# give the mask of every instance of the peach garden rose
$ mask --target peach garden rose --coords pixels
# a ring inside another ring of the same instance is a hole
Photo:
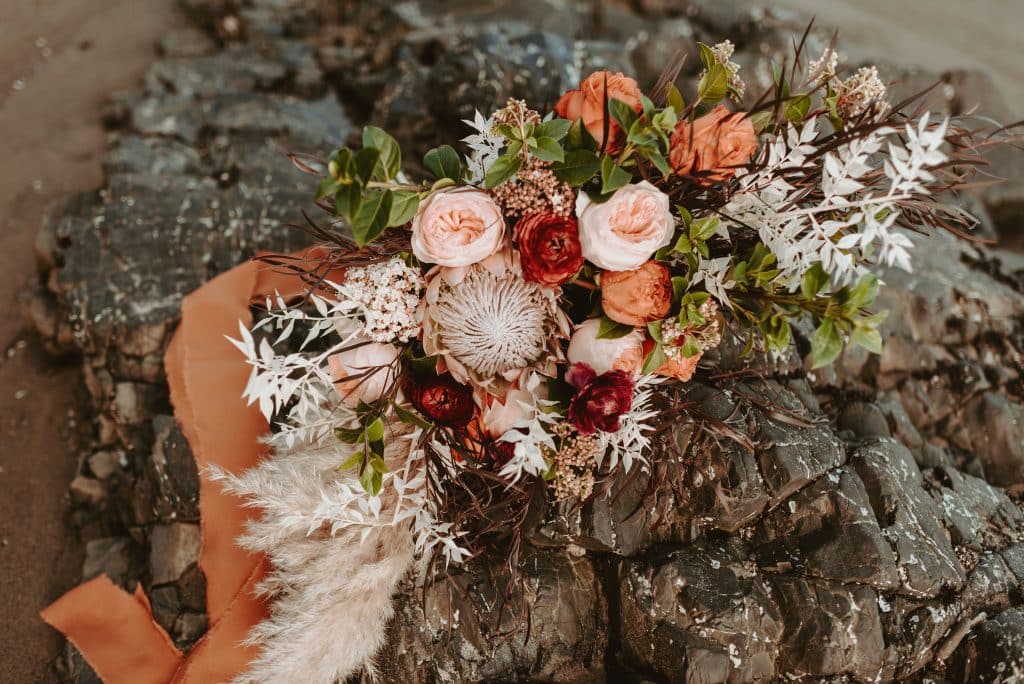
[[[729,180],[735,173],[735,168],[749,161],[756,149],[757,141],[752,122],[744,112],[731,113],[722,105],[718,105],[708,114],[690,122],[683,120],[678,123],[671,137],[669,162],[677,174],[686,175],[702,173],[701,182]]]
[[[495,253],[503,243],[505,224],[500,207],[487,193],[471,188],[460,188],[436,192],[421,202],[412,223],[411,245],[413,253],[421,262],[449,267],[467,266],[480,262]]]
[[[672,299],[672,285],[670,272],[666,266],[656,261],[647,261],[637,269],[628,271],[605,271],[601,276],[602,309],[609,318],[619,323],[634,326],[641,326],[651,321],[663,318],[668,314]]]
[[[652,256],[654,252],[671,241],[675,226],[668,196],[646,180],[621,187],[604,203],[593,203],[583,191],[578,195],[576,207],[581,247],[585,258],[602,269],[612,271],[626,271],[638,268]]]

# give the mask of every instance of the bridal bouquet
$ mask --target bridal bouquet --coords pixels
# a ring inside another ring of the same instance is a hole
[[[302,298],[268,297],[263,316],[235,342],[253,367],[246,394],[275,426],[271,444],[280,452],[312,444],[341,475],[321,485],[308,529],[368,535],[382,528],[410,530],[416,554],[458,564],[477,553],[486,534],[516,529],[538,487],[549,500],[574,505],[600,493],[615,474],[649,466],[656,427],[680,409],[663,400],[671,388],[704,372],[701,358],[727,335],[739,339],[748,352],[781,353],[800,330],[815,368],[831,363],[848,343],[879,352],[883,314],[870,310],[878,285],[872,264],[911,268],[909,229],[970,227],[971,218],[933,196],[958,186],[966,133],[944,120],[886,101],[886,87],[873,67],[840,79],[833,48],[811,63],[775,68],[775,87],[750,104],[729,42],[699,48],[704,69],[689,93],[677,90],[673,69],[647,93],[623,73],[591,73],[544,114],[517,100],[471,122],[463,154],[447,144],[429,151],[419,166],[405,164],[395,139],[376,127],[365,127],[360,148],[343,147],[321,162],[292,158],[302,169],[322,176],[317,203],[331,216],[326,226],[307,218],[319,247],[303,256],[266,256],[265,262],[297,272],[308,286]],[[258,487],[235,480],[233,487],[249,495]]]

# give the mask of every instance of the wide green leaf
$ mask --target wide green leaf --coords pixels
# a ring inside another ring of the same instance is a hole
[[[565,153],[562,147],[554,138],[548,137],[540,137],[536,139],[536,144],[531,150],[534,156],[543,161],[552,162],[563,162]]]
[[[566,152],[564,159],[560,164],[555,164],[551,169],[559,180],[567,183],[572,187],[579,187],[595,176],[601,168],[601,161],[595,152],[585,149],[577,149]]]
[[[484,183],[486,188],[493,188],[498,186],[515,176],[521,166],[522,162],[521,157],[502,156],[495,160],[490,168],[487,172]]]
[[[601,193],[606,195],[620,188],[629,183],[632,178],[630,174],[615,163],[614,158],[609,155],[604,157],[601,163],[601,172],[602,186]]]
[[[598,329],[597,339],[618,339],[632,333],[635,329],[634,327],[616,322],[606,316],[603,316]]]
[[[436,178],[450,178],[456,181],[461,180],[463,173],[463,165],[457,152],[450,145],[443,145],[427,152],[423,160],[426,167]]]
[[[354,237],[358,246],[364,246],[378,237],[387,226],[394,197],[390,191],[377,189],[371,189],[363,194],[362,200],[358,210],[352,218],[351,223]]]
[[[544,122],[537,128],[536,133],[537,137],[549,137],[559,141],[566,137],[572,125],[571,121],[560,118],[554,118]]]
[[[698,98],[701,103],[706,104],[714,104],[719,102],[724,98],[727,93],[729,80],[729,74],[728,70],[725,66],[716,63],[709,68],[701,78],[698,85]]]
[[[811,351],[812,367],[816,369],[831,364],[839,355],[843,347],[843,338],[835,323],[832,319],[824,319],[813,334],[811,341]]]
[[[393,179],[398,173],[401,167],[401,153],[400,148],[396,140],[382,129],[372,126],[366,126],[363,130],[363,147],[371,147],[379,150],[380,156],[373,175],[373,180],[384,181]]]
[[[413,190],[396,190],[392,192],[392,203],[387,224],[388,227],[395,227],[404,225],[410,221],[415,215],[418,208],[420,199],[419,193]]]

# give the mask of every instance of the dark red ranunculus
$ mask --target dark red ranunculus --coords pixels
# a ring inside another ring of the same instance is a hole
[[[634,386],[634,381],[629,373],[619,370],[612,370],[597,376],[592,369],[584,364],[575,364],[567,375],[567,380],[579,389],[571,401],[568,413],[569,419],[580,434],[592,434],[596,432],[616,432],[620,427],[621,416],[631,410]]]
[[[515,227],[514,234],[515,243],[520,253],[524,280],[551,287],[559,286],[574,276],[583,265],[584,259],[579,238],[577,219],[550,213],[528,215],[519,220]]]
[[[471,388],[456,381],[449,373],[440,375],[418,374],[409,376],[405,384],[406,392],[411,402],[428,420],[439,425],[458,428],[467,425],[474,415],[475,407]]]

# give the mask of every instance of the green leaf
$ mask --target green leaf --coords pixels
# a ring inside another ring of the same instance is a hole
[[[517,156],[515,157],[503,156],[495,160],[491,167],[487,172],[484,183],[485,187],[489,189],[502,184],[514,176],[518,171],[523,160]]]
[[[397,175],[401,166],[401,153],[400,148],[396,140],[382,129],[372,126],[366,126],[363,130],[363,148],[376,148],[379,152],[379,158],[372,175],[373,179],[379,181],[389,181]]]
[[[331,176],[343,183],[351,181],[355,175],[355,165],[352,151],[348,148],[341,148],[332,154],[329,160],[328,169]]]
[[[437,178],[450,178],[456,181],[461,180],[463,173],[463,165],[457,152],[450,145],[442,145],[427,152],[423,159],[425,167]]]
[[[852,289],[850,293],[849,305],[854,311],[871,305],[876,297],[879,285],[877,277],[872,274],[865,274]]]
[[[347,470],[361,466],[364,458],[364,453],[360,449],[352,453],[339,467],[340,470]]]
[[[814,333],[811,340],[811,350],[812,368],[816,369],[830,364],[837,358],[843,347],[843,339],[833,319],[824,319]]]
[[[684,111],[685,107],[685,101],[679,89],[674,83],[669,86],[667,97],[667,104],[673,108],[676,113],[680,113]]]
[[[635,110],[623,101],[616,99],[609,99],[608,106],[610,113],[614,120],[618,122],[623,131],[629,131],[632,127],[639,117]]]
[[[423,429],[430,429],[433,425],[421,417],[417,414],[396,404],[394,406],[396,414],[401,421],[407,424],[422,428]]]
[[[651,337],[656,343],[663,344],[662,331],[662,320],[656,320],[648,323],[647,326],[648,331]]]
[[[564,161],[565,153],[558,141],[551,137],[538,137],[536,146],[531,149],[533,155],[537,158],[543,161],[554,162],[560,162]]]
[[[801,291],[804,297],[809,300],[814,299],[830,281],[830,277],[824,270],[820,262],[815,262],[804,274],[801,280]]]
[[[673,276],[671,280],[673,291],[673,302],[679,302],[689,287],[689,281],[684,276]]]
[[[381,489],[382,483],[382,474],[372,467],[368,466],[363,468],[360,474],[360,483],[365,491],[372,496],[378,495]]]
[[[583,124],[581,119],[577,119],[571,126],[567,135],[565,145],[566,149],[584,149],[592,151],[596,151],[598,147],[597,141],[589,132]]]
[[[631,175],[616,164],[614,158],[610,156],[605,156],[601,162],[602,194],[608,194],[629,183],[631,179]]]
[[[595,176],[601,168],[601,161],[594,152],[586,149],[577,149],[566,152],[564,160],[560,164],[556,164],[551,168],[557,178],[573,187],[579,187]]]
[[[414,357],[409,357],[407,361],[409,369],[414,373],[432,374],[435,373],[437,365],[437,356]]]
[[[708,45],[698,41],[698,45],[700,52],[700,56],[701,62],[705,69],[709,70],[714,66],[718,64],[717,60],[711,47]]]
[[[879,354],[882,352],[882,339],[879,330],[867,327],[856,327],[851,334],[851,342],[866,349],[872,353]]]
[[[369,460],[369,465],[372,469],[378,473],[383,474],[387,473],[388,469],[384,460],[379,456],[374,456]]]
[[[688,358],[692,358],[700,353],[700,347],[696,339],[693,335],[686,335],[681,351],[684,357]]]
[[[708,68],[707,72],[701,77],[698,86],[698,98],[701,103],[712,104],[719,102],[726,96],[728,87],[729,77],[729,73],[726,67],[717,63]]]
[[[362,201],[362,187],[360,183],[356,181],[352,181],[347,184],[342,186],[335,196],[335,208],[337,213],[347,219],[351,224],[354,216],[358,211]]]
[[[404,225],[410,221],[415,215],[420,201],[418,192],[411,190],[396,190],[392,192],[392,203],[387,224],[388,227],[395,227]]]
[[[365,147],[356,153],[355,158],[355,164],[357,173],[360,179],[365,183],[375,179],[376,170],[381,156],[380,150],[370,147]]]
[[[328,176],[321,181],[317,188],[316,199],[319,200],[329,196],[334,196],[343,185],[335,178]]]
[[[353,235],[358,246],[364,246],[378,237],[387,226],[393,199],[392,193],[386,190],[372,189],[364,193],[358,210],[351,220]]]
[[[649,374],[659,369],[667,360],[662,344],[658,343],[654,347],[646,356],[641,370],[641,374]]]
[[[365,428],[366,440],[372,442],[383,440],[385,428],[382,418],[377,417],[372,423]]]
[[[756,133],[760,134],[771,125],[773,118],[773,113],[769,110],[763,110],[754,113],[749,116],[752,125]]]
[[[667,178],[672,174],[672,170],[668,162],[660,152],[656,151],[651,151],[646,153],[647,157],[663,176]]]
[[[625,336],[633,332],[635,328],[631,326],[625,325],[612,320],[606,316],[602,316],[597,335],[597,339],[617,339]]]
[[[554,118],[540,124],[536,131],[537,137],[549,137],[559,141],[566,137],[571,127],[573,122],[560,118]]]
[[[720,225],[720,217],[713,216],[693,221],[690,227],[690,238],[696,241],[706,241],[712,237],[719,229]]]
[[[363,429],[361,426],[357,428],[345,428],[339,427],[334,430],[335,437],[340,441],[347,444],[355,444],[362,441]]]
[[[809,110],[811,105],[811,100],[810,96],[805,94],[796,97],[787,101],[785,108],[785,117],[791,122],[798,123],[803,121]]]

